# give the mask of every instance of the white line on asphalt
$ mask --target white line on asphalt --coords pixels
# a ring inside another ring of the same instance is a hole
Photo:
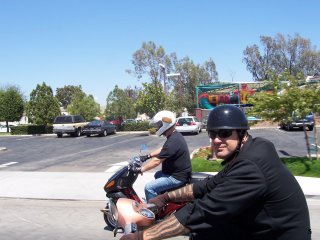
[[[122,143],[128,142],[133,140],[131,139],[125,139],[120,141],[111,143],[107,145],[98,147],[96,148],[89,148],[91,149],[81,151],[73,152],[69,154],[62,155],[58,155],[55,157],[47,158],[46,161],[54,161],[62,159],[64,159],[75,156],[84,154],[85,153],[89,153],[99,151],[105,149],[110,148],[115,145],[119,145],[117,144]]]
[[[27,223],[36,225],[37,227],[41,227],[42,228],[46,226],[42,225],[41,225],[32,221],[30,221],[24,218],[19,215],[14,213],[13,215],[14,217]]]
[[[19,162],[11,162],[3,164],[2,165],[1,163],[0,168],[4,168],[10,166],[8,165],[12,165],[17,163]]]
[[[108,135],[109,138],[114,138],[122,136],[118,134],[114,134],[112,135]]]
[[[112,166],[124,166],[128,164],[128,161],[124,161],[122,162],[115,163],[113,164],[109,164]]]
[[[31,139],[29,138],[33,138],[35,137],[31,136],[29,137],[28,137],[16,139],[17,141],[26,140]]]
[[[108,135],[105,137],[110,138],[120,137],[120,135],[114,135],[110,136],[112,135]],[[80,139],[86,139],[87,137],[83,135],[84,136],[82,136],[75,138],[79,140]],[[94,136],[99,136],[97,135],[91,135]]]
[[[124,166],[125,166],[129,163],[126,161],[122,162],[116,163],[115,164],[111,164],[112,167],[111,167],[104,171],[104,172],[111,173],[115,172],[116,171]]]
[[[113,166],[111,167],[104,171],[104,172],[108,173],[112,173],[118,171],[116,170],[120,169],[121,166]]]

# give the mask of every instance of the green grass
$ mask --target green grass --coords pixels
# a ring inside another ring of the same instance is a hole
[[[316,160],[314,157],[314,159],[310,161],[309,158],[305,157],[301,157],[299,158],[281,158],[281,159],[292,173],[296,176],[315,177],[319,178],[320,176],[320,160]]]
[[[192,168],[193,172],[217,172],[221,170],[223,168],[221,164],[221,160],[210,161],[203,158],[198,157],[192,159]]]
[[[294,176],[316,177],[319,178],[320,176],[320,160],[318,160],[314,159],[310,161],[309,158],[305,157],[300,157],[298,158],[281,158],[281,159]],[[221,164],[221,160],[209,161],[206,156],[205,158],[202,153],[202,156],[195,156],[192,160],[192,168],[194,172],[216,172],[220,171],[223,167]]]
[[[0,136],[7,136],[12,134],[10,133],[8,133],[2,132],[1,131]]]

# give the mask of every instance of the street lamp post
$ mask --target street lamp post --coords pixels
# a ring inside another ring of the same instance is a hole
[[[179,73],[171,73],[173,74],[168,74],[165,76],[170,77],[178,76],[179,77],[180,85],[180,110],[182,114],[182,83],[181,74]]]
[[[166,69],[164,64],[159,63],[159,65],[163,72],[163,77],[164,85],[163,83],[164,89],[164,95],[166,95],[166,74],[165,69]]]

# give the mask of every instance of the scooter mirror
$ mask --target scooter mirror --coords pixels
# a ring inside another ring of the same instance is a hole
[[[148,148],[147,144],[141,144],[140,147],[140,154],[141,152],[141,151],[146,150],[148,150]]]

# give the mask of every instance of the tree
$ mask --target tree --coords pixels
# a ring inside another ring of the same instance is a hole
[[[216,65],[212,59],[210,58],[209,60],[205,62],[203,67],[205,71],[206,75],[207,73],[207,78],[205,79],[208,83],[209,84],[215,81],[216,82],[218,82],[219,81],[218,74],[216,69]]]
[[[212,59],[208,61],[203,65],[196,64],[188,57],[186,57],[181,60],[177,61],[175,65],[176,71],[181,74],[182,88],[182,96],[183,108],[187,108],[191,113],[196,108],[197,102],[197,97],[196,86],[201,85],[208,84],[212,84],[213,82],[218,80],[218,74],[215,68],[215,64]],[[176,96],[180,95],[179,91],[180,91],[179,81],[175,81],[174,91],[176,92]],[[176,105],[179,106],[179,99],[177,96],[176,101]]]
[[[260,92],[248,97],[248,103],[253,104],[253,115],[258,115],[266,119],[271,119],[274,121],[280,121],[283,119],[288,119],[292,117],[292,112],[296,110],[297,106],[297,102],[300,97],[300,92],[296,85],[296,79],[287,72],[284,73],[286,74],[277,76],[278,75],[273,74],[270,81],[271,89],[273,90],[266,92]],[[289,88],[287,87],[290,86],[290,91],[285,91]],[[287,81],[282,81],[285,79]]]
[[[105,114],[108,120],[109,119],[114,119],[121,118],[125,119],[130,118],[136,118],[137,114],[136,115],[135,104],[137,96],[137,89],[132,89],[128,87],[127,89],[123,90],[121,89],[116,85],[112,92],[109,93],[107,98],[106,101],[106,105]]]
[[[9,132],[9,122],[15,121],[19,121],[23,115],[25,104],[24,97],[20,90],[17,86],[8,85],[7,87],[3,88],[0,89],[0,120],[6,122],[7,132]]]
[[[161,84],[157,83],[143,83],[143,88],[139,93],[137,103],[137,108],[136,106],[137,111],[144,113],[151,117],[155,115],[158,111],[163,110],[165,107],[165,97],[162,88]],[[168,108],[168,110],[172,110],[170,109]]]
[[[30,95],[30,99],[26,107],[26,114],[30,122],[38,125],[42,125],[47,126],[48,124],[52,124],[55,117],[61,114],[58,101],[53,95],[52,87],[46,85],[44,81],[42,84],[43,85],[37,84],[36,89],[32,90]]]
[[[172,69],[172,64],[169,56],[165,52],[164,48],[161,46],[158,47],[154,42],[150,41],[148,42],[143,42],[141,48],[134,52],[132,59],[132,63],[134,66],[134,71],[130,70],[127,70],[128,73],[134,73],[138,79],[142,78],[143,74],[147,74],[150,78],[153,83],[160,82],[160,74],[163,70],[159,64],[164,64],[166,73],[170,72]]]
[[[307,113],[311,112],[313,113],[314,121],[315,126],[313,130],[313,135],[316,153],[316,158],[319,159],[319,153],[318,148],[319,144],[317,131],[316,122],[316,113],[320,113],[320,87],[319,85],[309,84],[311,85],[306,85],[305,89],[303,90],[301,94],[301,98],[303,99],[300,104],[302,109],[304,109],[303,115],[307,114]]]
[[[253,104],[253,114],[258,115],[266,119],[270,119],[274,121],[280,121],[283,119],[287,119],[292,120],[293,112],[297,118],[305,118],[309,112],[315,113],[320,111],[320,103],[319,88],[301,87],[298,83],[298,79],[302,76],[293,77],[295,76],[290,75],[289,71],[285,71],[283,75],[273,75],[271,79],[273,86],[273,92],[261,92],[249,97],[249,103]],[[310,147],[308,135],[305,126],[303,126],[306,142],[307,149],[310,157]],[[318,141],[315,133],[316,145]],[[316,132],[316,126],[313,130]]]
[[[261,44],[265,53],[261,53],[257,44],[248,47],[243,51],[244,56],[243,60],[247,66],[247,70],[252,74],[254,81],[271,80],[272,74],[270,73],[281,74],[286,70],[288,71],[290,75],[297,77],[301,72],[304,77],[308,75],[312,75],[318,72],[320,67],[320,52],[315,50],[317,49],[311,46],[310,40],[305,39],[296,34],[293,38],[289,35],[286,39],[282,34],[278,34],[273,38],[264,35],[260,37]]]
[[[152,84],[156,86],[163,84],[163,90],[165,87],[165,106],[168,110],[168,107],[175,109],[178,113],[180,110],[180,94],[185,107],[192,111],[196,106],[196,86],[200,84],[210,84],[218,81],[218,73],[216,70],[216,66],[214,62],[211,58],[202,65],[196,64],[188,57],[185,57],[179,61],[175,53],[166,54],[165,49],[161,46],[158,47],[155,43],[150,41],[151,42],[144,42],[141,48],[134,53],[132,63],[134,66],[134,71],[127,70],[128,73],[134,73],[141,80],[145,74],[150,78]],[[166,76],[170,73],[180,73],[180,78]],[[159,103],[162,99],[157,99]]]
[[[62,88],[57,88],[56,91],[56,97],[58,100],[61,106],[65,109],[67,109],[68,105],[72,102],[73,98],[76,93],[80,93],[83,92],[82,89],[81,85],[77,86],[70,85],[66,85]]]
[[[94,98],[91,94],[87,96],[84,92],[77,92],[73,95],[73,99],[67,108],[67,111],[71,114],[79,114],[83,116],[87,121],[92,121],[95,117],[100,116],[100,106],[99,104],[95,102]]]

